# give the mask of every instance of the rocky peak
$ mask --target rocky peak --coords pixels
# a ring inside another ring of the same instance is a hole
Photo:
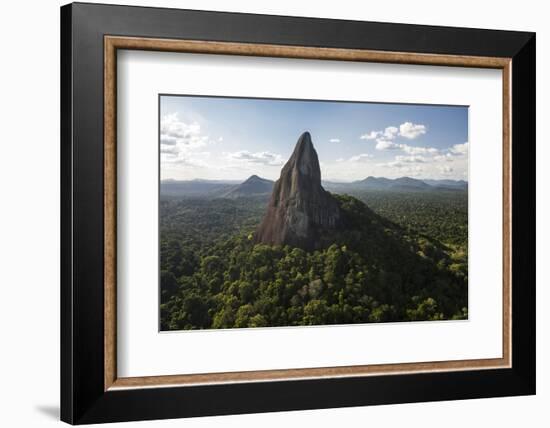
[[[294,170],[301,176],[305,177],[320,185],[321,179],[320,167],[317,155],[311,139],[311,136],[309,132],[305,132],[299,137],[292,156],[282,170],[282,174],[285,174],[285,171]]]
[[[304,132],[298,140],[292,155],[282,169],[280,177],[275,184],[265,216],[255,235],[255,239],[258,243],[289,245],[309,249],[313,249],[318,247],[321,235],[324,231],[338,227],[341,220],[341,213],[336,201],[321,185],[321,175],[318,157],[309,132]]]

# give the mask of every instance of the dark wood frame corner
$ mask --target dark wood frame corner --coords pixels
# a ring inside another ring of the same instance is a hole
[[[535,35],[530,33],[241,14],[86,4],[77,3],[61,7],[61,195],[61,277],[61,419],[73,424],[257,412],[529,394],[535,393]],[[116,378],[116,51],[126,49],[337,60],[497,68],[503,71],[503,271],[503,355],[500,359],[321,368],[138,378]]]

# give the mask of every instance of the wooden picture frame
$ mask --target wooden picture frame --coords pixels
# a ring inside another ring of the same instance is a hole
[[[535,100],[535,35],[528,33],[239,14],[84,4],[71,4],[61,8],[62,94],[62,177],[62,279],[61,308],[62,420],[73,424],[271,411],[530,394],[535,393],[535,264],[534,260]],[[503,83],[503,291],[503,358],[395,364],[123,378],[116,376],[116,58],[117,49],[355,61],[502,69]]]

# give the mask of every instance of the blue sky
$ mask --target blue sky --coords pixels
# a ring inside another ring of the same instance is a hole
[[[370,176],[467,179],[468,153],[468,108],[463,106],[442,106],[263,99],[181,96],[163,96],[160,105],[161,179],[223,179],[242,180],[253,174],[272,179],[278,178],[282,166],[289,157],[300,134],[309,130],[320,161],[323,180],[352,181]]]

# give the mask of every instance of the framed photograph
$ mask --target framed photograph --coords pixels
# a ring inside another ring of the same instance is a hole
[[[61,368],[61,420],[75,424],[535,394],[535,39],[534,33],[75,3],[61,8],[61,191],[62,197]]]

